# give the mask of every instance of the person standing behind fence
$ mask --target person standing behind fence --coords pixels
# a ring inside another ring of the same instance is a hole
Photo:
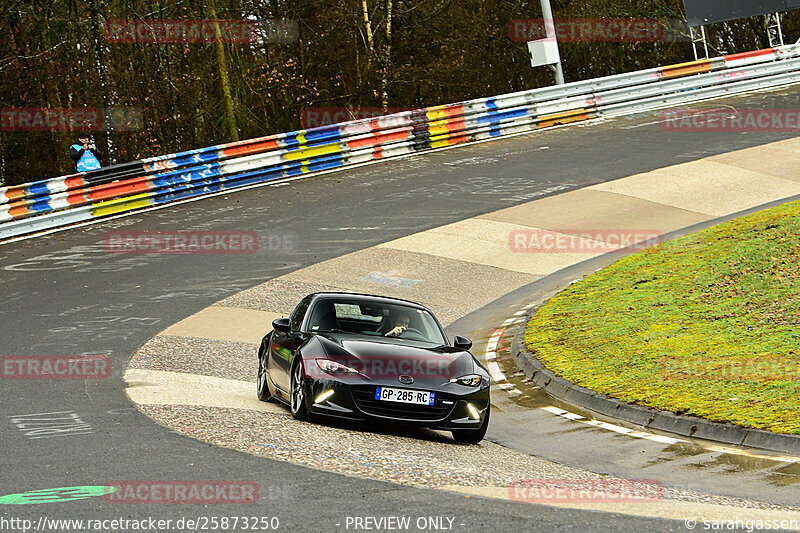
[[[84,172],[97,169],[101,167],[100,159],[102,158],[102,154],[91,141],[88,133],[79,133],[77,142],[70,147],[70,156],[74,163],[78,172]]]

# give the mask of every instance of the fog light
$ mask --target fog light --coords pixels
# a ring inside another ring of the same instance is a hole
[[[471,403],[467,403],[467,407],[469,414],[470,418],[474,420],[479,420],[480,416],[478,411]]]
[[[334,394],[334,390],[329,390],[327,391],[322,393],[318,396],[316,398],[314,402],[318,404],[323,402],[329,398]]]

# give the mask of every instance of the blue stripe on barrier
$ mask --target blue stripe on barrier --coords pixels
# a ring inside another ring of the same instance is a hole
[[[526,109],[519,109],[505,112],[493,112],[483,117],[478,117],[476,122],[481,123],[487,123],[494,124],[505,120],[523,117],[527,116],[528,114]]]
[[[490,136],[494,137],[502,135],[500,124],[503,121],[527,116],[527,109],[519,109],[503,112],[498,112],[494,110],[490,111],[486,116],[477,118],[476,122],[480,124],[490,124]]]
[[[166,191],[159,191],[153,198],[156,204],[171,202],[195,196],[217,192],[222,190],[221,184],[219,178],[206,178],[172,187],[168,187]]]
[[[301,144],[297,136],[302,132],[292,132],[287,134],[282,140],[285,146],[286,150],[298,150]]]
[[[48,212],[53,210],[50,204],[51,196],[45,196],[38,198],[34,201],[29,203],[26,207],[30,210],[40,213]]]
[[[195,180],[221,175],[219,162],[214,162],[209,164],[191,168],[172,171],[156,175],[150,181],[154,188],[168,187],[191,182]]]
[[[284,177],[283,167],[266,170],[257,170],[235,175],[231,178],[226,180],[221,183],[223,189],[231,189],[253,184],[276,180]]]
[[[313,145],[331,143],[341,140],[341,132],[338,126],[336,127],[330,127],[322,129],[306,131],[304,137],[308,145]]]
[[[49,180],[40,180],[42,181],[33,182],[29,184],[26,188],[26,196],[35,196],[46,195],[50,193],[48,186]]]
[[[340,167],[344,165],[344,160],[340,153],[329,157],[327,157],[313,160],[308,166],[308,171],[316,171]]]
[[[180,167],[192,164],[198,164],[213,161],[219,159],[219,154],[217,150],[200,153],[190,154],[174,158],[172,161],[176,167]]]

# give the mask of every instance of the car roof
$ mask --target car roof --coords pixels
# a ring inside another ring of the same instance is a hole
[[[383,303],[398,303],[430,311],[426,306],[412,301],[397,298],[360,293],[340,292],[319,292],[308,295],[315,299],[331,299],[340,297],[355,300],[371,301]]]

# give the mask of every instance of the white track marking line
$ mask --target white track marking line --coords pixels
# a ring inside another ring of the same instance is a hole
[[[498,364],[493,361],[488,363],[487,367],[491,375],[493,381],[498,382],[502,382],[507,381],[505,376],[500,369]]]
[[[506,329],[501,327],[495,330],[487,342],[485,357],[487,364],[486,366],[490,373],[493,383],[513,397],[519,396],[524,393],[508,382],[506,377],[501,370],[496,360],[497,356],[496,350],[500,339]]]
[[[626,428],[594,419],[587,419],[586,417],[552,406],[548,406],[539,408],[555,415],[566,419],[602,429],[611,431],[629,436],[653,441],[665,444],[673,444],[683,442],[689,442],[684,440],[640,431],[636,431]]]
[[[733,448],[729,448],[724,446],[709,446],[705,448],[710,451],[718,452],[726,454],[732,454],[745,456],[756,459],[763,459],[789,463],[800,463],[800,457],[788,456],[773,456],[754,453],[745,450],[741,450]]]

